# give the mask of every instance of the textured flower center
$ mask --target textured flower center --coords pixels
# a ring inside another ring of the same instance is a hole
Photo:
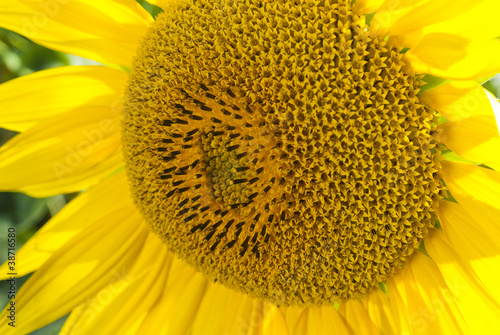
[[[396,271],[420,243],[434,223],[434,213],[440,189],[438,150],[432,136],[434,113],[419,103],[417,95],[421,81],[404,70],[403,53],[382,39],[371,37],[363,18],[354,14],[349,1],[259,1],[255,0],[225,1],[185,0],[160,15],[143,41],[132,69],[126,96],[123,120],[124,152],[130,184],[137,205],[148,223],[172,251],[212,279],[245,293],[283,305],[313,305],[330,304],[341,298],[354,298],[364,294]]]

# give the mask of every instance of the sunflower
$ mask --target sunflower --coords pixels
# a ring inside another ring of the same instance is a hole
[[[69,314],[61,334],[494,334],[500,327],[499,255],[500,217],[500,142],[495,114],[499,102],[479,84],[500,71],[500,26],[497,22],[498,0],[337,0],[317,1],[208,0],[150,1],[164,10],[154,19],[134,1],[98,0],[9,0],[0,8],[0,25],[45,46],[98,61],[105,66],[70,66],[41,71],[0,85],[1,126],[21,133],[0,149],[0,188],[40,197],[83,191],[17,252],[16,276],[33,273],[14,298],[18,318],[14,328],[5,321],[10,312],[3,310],[1,334],[26,334]],[[10,278],[8,264],[2,266],[3,279]]]

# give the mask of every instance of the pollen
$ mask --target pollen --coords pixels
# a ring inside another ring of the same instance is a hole
[[[122,128],[126,169],[133,197],[146,222],[171,251],[211,279],[248,295],[281,305],[323,305],[363,296],[401,268],[435,223],[435,211],[443,187],[439,174],[440,149],[435,139],[435,112],[419,102],[420,77],[411,73],[405,63],[404,52],[383,38],[372,36],[364,18],[354,13],[350,0],[323,1],[186,0],[175,2],[157,18],[142,42],[133,65],[125,97]]]

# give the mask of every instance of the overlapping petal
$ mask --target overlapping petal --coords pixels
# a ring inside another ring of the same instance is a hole
[[[25,192],[34,196],[48,196],[78,191],[86,188],[102,179],[118,169],[122,164],[119,128],[118,111],[111,108],[85,106],[47,119],[41,122],[15,137],[0,149],[0,185],[3,190]]]
[[[395,327],[401,335],[413,334],[412,324],[409,317],[408,306],[408,302],[405,285],[405,275],[406,269],[401,269],[394,275],[387,279],[386,285],[387,287],[387,295],[390,302],[390,309],[391,315],[387,318],[392,317],[392,321],[395,323]],[[380,310],[384,306],[378,306],[376,307],[368,304],[368,309],[370,316],[374,309],[375,311]],[[392,327],[391,325],[387,325],[387,327]],[[383,330],[386,328],[380,328]],[[411,261],[410,257],[409,261]],[[376,322],[375,318],[374,322]]]
[[[500,313],[499,304],[484,287],[475,275],[474,271],[468,262],[462,259],[448,243],[443,231],[439,230],[435,230],[431,236],[426,240],[426,249],[432,259],[439,269],[450,291],[451,295],[455,296],[455,301],[458,308],[472,334],[486,333],[497,326],[500,319]]]
[[[344,335],[352,334],[352,330],[346,323],[344,319],[333,306],[323,306],[325,307],[305,308],[300,317],[295,327],[293,334],[296,335],[306,335],[310,334],[325,335],[333,334]]]
[[[33,274],[16,295],[17,314],[23,315],[22,321],[14,329],[3,322],[0,326],[0,332],[5,335],[14,334],[28,333],[63,316],[98,292],[107,285],[119,279],[122,273],[127,273],[143,246],[148,230],[142,224],[142,220],[130,203],[127,210],[115,211],[104,216],[65,244],[37,271]],[[5,309],[0,316],[5,319],[7,313]]]
[[[126,84],[127,76],[125,72],[102,66],[67,66],[38,72],[16,79],[0,85],[0,126],[15,131],[24,131],[39,122],[48,118],[82,106],[93,107],[113,107],[119,104],[121,97],[121,93]]]
[[[494,112],[495,108],[500,109],[498,101],[494,98],[478,84],[474,82],[454,82],[446,84],[425,92],[421,96],[421,101],[436,109],[449,120],[442,125],[443,131],[439,139],[456,153],[468,160],[487,165],[498,170],[500,166],[500,136],[498,130],[498,121]]]
[[[281,328],[278,333],[287,335],[288,331],[282,319],[281,311],[275,306],[231,290],[219,284],[210,284],[202,301],[197,315],[194,321],[192,334],[195,335],[237,334],[247,335],[266,334],[272,335],[271,331],[276,331],[277,328]],[[279,319],[274,321],[275,317]]]
[[[82,193],[68,204],[48,222],[25,244],[21,248],[16,254],[17,261],[16,266],[16,272],[18,276],[23,276],[36,270],[55,252],[75,236],[79,234],[92,224],[111,212],[120,211],[130,205],[130,199],[126,196],[128,192],[128,187],[124,172],[114,175]],[[7,279],[7,262],[0,267],[0,278]]]
[[[155,304],[149,311],[143,321],[138,331],[141,334],[150,334],[181,335],[189,333],[192,329],[194,320],[196,316],[208,284],[207,278],[182,261],[174,256],[170,266],[168,278],[164,286],[163,291]],[[174,316],[166,318],[165,315]]]
[[[177,0],[148,0],[149,3],[153,5],[157,6],[164,9],[168,6],[174,4],[172,3],[180,2]]]
[[[136,49],[141,38],[149,25],[153,21],[149,14],[135,1],[121,0],[15,0],[3,1],[0,10],[0,26],[14,31],[40,44],[53,49],[91,59],[104,63],[113,63],[128,66],[131,62]]]
[[[355,7],[356,11],[360,14],[364,14],[369,13],[376,12],[380,7],[384,1],[385,0],[357,0],[355,3]]]
[[[344,302],[340,305],[339,312],[343,315],[353,334],[357,334],[378,335],[382,334],[381,329],[376,326],[371,319],[366,308],[359,300],[352,299]]]
[[[415,46],[424,36],[436,33],[442,33],[460,36],[471,40],[482,39],[491,39],[500,35],[500,27],[497,23],[496,13],[500,10],[500,3],[495,0],[386,0],[379,9],[371,25],[371,30],[383,35],[397,36],[401,46],[410,48]]]
[[[445,33],[431,33],[426,35],[412,48],[405,54],[406,60],[415,73],[425,73],[444,78],[465,80],[466,79],[475,79],[496,74],[500,72],[500,64],[498,60],[500,57],[500,41],[495,39],[487,40],[476,40],[456,35]]]
[[[375,288],[368,294],[363,297],[362,302],[368,312],[371,320],[383,334],[396,334],[401,332],[400,324],[401,316],[399,312],[402,306],[392,307],[388,294],[384,293],[382,290]]]
[[[138,257],[130,270],[123,273],[122,282],[105,288],[95,295],[89,304],[79,311],[79,315],[72,317],[71,323],[65,326],[64,332],[68,334],[79,334],[83,333],[90,334],[100,333],[107,334],[135,334],[147,316],[150,309],[159,299],[167,281],[173,256],[169,254],[157,237],[150,232]],[[109,295],[106,303],[102,303],[102,297],[105,293]],[[92,318],[85,317],[90,311],[95,312]]]
[[[473,219],[479,222],[500,222],[500,194],[498,191],[500,188],[500,172],[466,163],[449,161],[444,161],[443,166],[442,173],[446,184],[453,196],[458,202]]]
[[[500,245],[496,239],[500,234],[500,227],[496,221],[476,221],[469,215],[462,205],[450,202],[444,201],[440,205],[438,213],[440,221],[448,242],[460,259],[469,264],[476,276],[496,301],[500,301],[500,288],[498,285],[498,279],[500,275]]]
[[[468,332],[468,328],[456,304],[456,298],[448,287],[436,264],[427,256],[419,252],[415,252],[410,262],[405,263],[405,285],[408,304],[408,310],[410,323],[414,334],[459,334]]]

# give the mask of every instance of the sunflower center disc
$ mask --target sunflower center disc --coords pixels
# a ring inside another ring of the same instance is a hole
[[[171,250],[210,278],[249,295],[284,305],[319,305],[361,296],[396,271],[420,243],[433,223],[440,188],[438,151],[432,135],[433,112],[420,104],[417,95],[421,80],[404,72],[403,53],[380,38],[371,37],[363,19],[353,13],[349,1],[271,1],[257,0],[225,1],[185,0],[159,16],[142,43],[132,69],[126,95],[123,119],[124,152],[128,176],[135,201],[146,221]]]

